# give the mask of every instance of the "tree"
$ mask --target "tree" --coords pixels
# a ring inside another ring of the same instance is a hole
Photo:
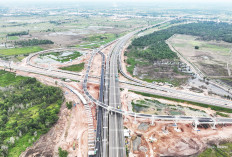
[[[66,150],[62,150],[59,146],[58,150],[59,152],[59,157],[67,157],[68,156],[68,152]]]
[[[72,107],[72,102],[66,102],[66,105],[68,109],[71,109]]]
[[[200,46],[195,46],[195,50],[196,48],[198,51],[199,47]]]

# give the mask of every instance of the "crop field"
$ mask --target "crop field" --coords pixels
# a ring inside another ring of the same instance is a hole
[[[174,35],[173,37],[168,40],[173,47],[180,53],[189,61],[196,65],[200,70],[206,74],[206,76],[212,76],[217,77],[224,76],[228,76],[227,62],[230,71],[232,67],[231,63],[231,55],[230,51],[232,44],[220,41],[203,41],[198,39],[198,37],[191,36],[187,35]],[[195,49],[195,46],[199,46],[199,49]]]
[[[28,47],[18,48],[4,49],[0,49],[0,55],[9,56],[18,55],[22,55],[36,52],[44,50],[40,47],[35,46],[33,47]]]
[[[17,36],[10,36],[9,35],[8,40],[18,40],[20,38]]]
[[[60,69],[70,71],[79,72],[83,70],[84,68],[84,63],[79,63],[81,64],[77,64],[65,67],[60,68]]]
[[[126,18],[102,16],[79,16],[69,15],[63,14],[65,15],[41,16],[32,16],[34,15],[23,17],[0,17],[0,26],[2,26],[0,32],[0,43],[4,43],[6,40],[6,35],[9,33],[14,33],[16,29],[17,32],[24,31],[29,31],[29,35],[17,36],[8,37],[8,44],[14,44],[13,42],[18,40],[22,40],[30,38],[34,38],[51,40],[59,45],[70,46],[74,46],[86,48],[95,48],[102,44],[115,39],[115,37],[118,37],[124,33],[132,30],[136,28],[144,26],[148,24],[152,24],[157,22],[158,20],[154,19],[130,18]],[[99,35],[105,36],[109,37],[101,42],[100,43],[97,39],[94,44],[90,45],[93,41],[86,40],[86,36],[89,40],[89,36],[95,36]]]

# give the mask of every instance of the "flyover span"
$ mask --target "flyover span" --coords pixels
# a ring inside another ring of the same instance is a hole
[[[121,44],[120,46],[121,50],[120,51],[118,57],[119,70],[122,75],[129,80],[131,80],[130,84],[147,88],[152,89],[158,90],[157,95],[162,96],[184,100],[189,101],[206,104],[210,105],[215,106],[232,109],[232,101],[218,98],[214,98],[214,97],[198,95],[184,92],[169,88],[163,87],[150,83],[145,82],[132,77],[125,72],[123,70],[122,65],[121,61],[122,62],[121,56],[123,55],[123,48],[129,40],[131,38],[126,38],[126,36],[123,40],[122,46]],[[135,83],[132,83],[133,82]]]
[[[95,143],[96,143],[94,134],[95,134],[94,130],[93,119],[91,109],[88,104],[84,97],[75,89],[72,87],[66,84],[61,83],[61,85],[65,87],[75,94],[76,95],[77,95],[83,104],[85,108],[86,115],[88,119],[88,155],[90,156],[95,154]]]
[[[120,52],[118,56],[118,61],[120,73],[126,78],[132,81],[130,84],[147,88],[148,89],[153,89],[158,90],[161,92],[156,92],[157,95],[163,96],[180,99],[184,100],[189,101],[206,104],[214,106],[218,106],[220,107],[232,109],[232,101],[207,96],[203,96],[179,91],[169,88],[161,87],[160,86],[149,83],[133,78],[123,71],[121,64],[121,56],[123,51],[122,50],[123,47],[133,35],[137,33],[148,29],[159,25],[167,22],[172,20],[168,20],[158,24],[147,27],[144,28],[130,33],[126,35],[126,36],[130,34],[130,35],[131,36],[126,39],[125,40],[125,36],[121,38],[111,42],[103,46],[98,50],[100,50],[119,40],[123,40],[122,44],[120,46]],[[61,52],[65,50],[77,50],[75,49],[70,49],[56,48],[58,49],[53,49],[42,51],[32,54],[27,58],[26,63],[31,66],[42,70],[49,70],[49,68],[41,67],[37,65],[31,63],[31,58],[37,55],[52,52],[50,51]],[[60,72],[66,74],[74,75],[83,76],[83,75],[73,72],[62,70],[56,69],[52,69],[49,71]],[[88,76],[94,78],[98,78],[100,77],[94,76]]]
[[[103,107],[98,106],[97,111],[97,122],[96,137],[95,150],[97,150],[96,153],[95,157],[100,157],[104,155],[102,155],[103,149],[103,142],[102,138],[104,137],[105,133],[104,127],[105,129],[107,126],[107,125],[105,117],[102,117],[105,115],[105,111]],[[102,56],[101,74],[99,94],[99,101],[102,102],[103,102],[104,90],[104,82],[105,64],[105,55],[100,51],[97,52]]]
[[[67,71],[67,70],[52,69],[44,67],[39,66],[35,64],[31,63],[31,59],[36,56],[39,55],[48,53],[53,52],[57,53],[60,52],[67,51],[78,50],[74,48],[57,48],[55,49],[51,49],[37,52],[32,54],[27,57],[26,64],[35,68],[37,68],[43,70],[48,70],[52,71],[57,72],[65,73],[73,75],[83,76],[83,75],[76,72]],[[91,76],[89,77],[96,78],[100,78],[96,76]]]
[[[99,49],[95,50],[94,51],[89,61],[88,66],[84,80],[83,86],[85,94],[86,94],[91,101],[102,107],[107,110],[125,115],[129,115],[129,116],[145,118],[154,119],[160,119],[158,118],[157,118],[152,115],[144,115],[138,114],[131,112],[124,111],[114,108],[108,106],[101,102],[100,102],[92,97],[89,93],[87,89],[87,83],[89,75],[90,67],[94,56],[97,52],[110,45],[118,40],[122,39],[126,36],[124,36],[103,46]],[[54,51],[59,52],[66,50],[71,50],[69,49],[57,48],[59,49],[54,49],[42,51],[35,53],[29,56],[28,57],[26,62],[27,64],[36,68],[44,70],[48,70],[47,68],[41,67],[38,66],[31,63],[31,58],[37,55],[50,52],[54,50]],[[158,24],[141,29],[133,32],[129,34],[130,36],[124,41],[128,41],[134,34],[148,29],[167,22],[172,20],[168,20]],[[152,88],[164,91],[168,89],[160,87],[154,86],[153,84],[149,84],[144,86],[147,88]],[[55,71],[76,75],[80,75],[80,74],[73,72],[61,70],[53,70]],[[130,79],[130,77],[126,75],[123,71],[121,71],[121,61],[119,58],[119,68],[123,75],[129,79]],[[134,85],[137,85],[143,86],[144,82],[140,82],[140,81],[135,79],[131,79],[131,80],[136,82],[139,83]],[[163,118],[159,120],[167,120],[169,120],[164,117]],[[170,119],[173,120],[175,120],[175,118]],[[125,44],[120,47],[122,48]],[[198,96],[196,97],[202,97],[200,96],[196,95]],[[195,99],[194,102],[198,99]],[[222,106],[225,107],[229,107],[227,106]],[[183,120],[187,119],[189,118],[186,118]],[[231,104],[231,101],[227,101],[230,102]],[[191,93],[190,96],[191,98]]]
[[[93,59],[98,51],[101,51],[99,50],[94,50],[89,61],[85,76],[83,85],[83,89],[85,94],[89,99],[89,100],[93,102],[97,105],[105,109],[109,112],[113,112],[124,115],[125,116],[130,116],[136,118],[134,119],[138,118],[149,119],[154,122],[154,121],[158,120],[165,121],[173,121],[177,122],[188,121],[194,123],[192,124],[196,124],[196,126],[200,124],[232,124],[232,118],[215,118],[207,117],[209,118],[204,117],[200,117],[180,116],[161,115],[158,115],[145,114],[130,112],[115,108],[114,108],[103,103],[97,100],[88,92],[87,85],[89,72],[92,64]]]

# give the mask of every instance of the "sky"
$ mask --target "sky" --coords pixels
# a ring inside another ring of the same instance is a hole
[[[78,3],[87,4],[97,4],[97,2],[107,2],[107,4],[111,4],[109,3],[116,4],[125,3],[128,5],[134,5],[135,3],[138,4],[140,3],[145,5],[146,4],[150,3],[159,4],[165,4],[169,5],[174,4],[183,4],[183,5],[192,3],[193,4],[198,4],[215,5],[216,2],[216,4],[225,5],[229,3],[231,3],[231,7],[232,5],[232,0],[0,0],[0,7],[3,6],[15,6],[19,5],[23,6],[24,4],[28,5],[33,4],[31,5],[43,4],[47,4],[51,5],[56,4],[80,4]]]
[[[36,2],[34,3],[41,2],[58,2],[56,1],[65,2],[124,2],[126,1],[131,3],[136,2],[141,2],[141,0],[0,0],[1,3],[5,3],[14,2],[18,3],[31,2],[29,3]],[[142,0],[142,3],[149,2],[173,2],[190,3],[203,3],[201,2],[209,3],[218,2],[220,3],[231,2],[231,0]]]

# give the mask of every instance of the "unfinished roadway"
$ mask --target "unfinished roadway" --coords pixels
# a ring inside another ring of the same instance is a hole
[[[218,124],[232,124],[232,118],[214,118],[177,116],[162,115],[156,116],[158,115],[141,114],[130,112],[125,111],[121,110],[120,98],[119,81],[115,78],[118,74],[118,67],[123,76],[132,81],[126,88],[130,88],[138,91],[142,91],[146,93],[152,93],[158,95],[174,98],[195,102],[202,103],[214,106],[218,106],[232,109],[232,101],[227,100],[223,99],[206,96],[202,96],[188,93],[184,93],[170,88],[166,88],[145,83],[139,80],[130,77],[122,70],[121,65],[121,61],[120,57],[123,50],[123,48],[133,35],[143,30],[143,29],[136,31],[131,33],[115,41],[115,46],[113,50],[111,55],[110,60],[109,72],[106,71],[110,76],[108,84],[109,89],[108,94],[110,99],[105,101],[109,104],[106,104],[96,99],[88,92],[87,85],[89,76],[90,68],[92,64],[93,58],[97,52],[107,47],[112,43],[107,44],[100,49],[94,50],[89,61],[83,83],[83,89],[85,94],[88,98],[90,100],[100,107],[104,108],[106,112],[105,111],[104,117],[108,115],[106,114],[111,112],[109,120],[109,156],[124,156],[124,144],[122,128],[123,128],[122,124],[123,116],[131,116],[137,118],[144,118],[149,119],[153,122],[157,120],[170,121],[188,121],[194,123],[196,126],[200,124],[211,124],[214,126]],[[28,65],[24,66],[18,66],[13,64],[9,67],[7,63],[1,63],[0,66],[7,68],[50,76],[54,77],[63,78],[67,78],[73,80],[81,80],[81,76],[77,73],[64,71],[60,70],[51,70],[42,68],[31,65],[30,61],[31,55],[27,61]],[[107,142],[103,141],[104,145],[107,144]],[[114,140],[119,137],[118,141]],[[36,53],[37,56],[40,53]],[[49,52],[47,51],[42,53]]]

